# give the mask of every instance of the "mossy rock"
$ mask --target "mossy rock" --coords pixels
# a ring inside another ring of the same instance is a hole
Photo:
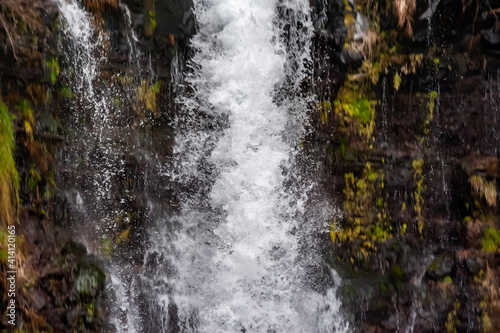
[[[80,262],[77,266],[75,270],[75,291],[78,295],[82,296],[86,296],[95,297],[99,291],[103,289],[106,277],[104,271],[97,265],[93,263],[84,263]]]
[[[436,280],[441,279],[447,276],[451,276],[455,262],[454,258],[450,253],[446,253],[439,256],[433,260],[426,270],[426,274],[431,278]]]

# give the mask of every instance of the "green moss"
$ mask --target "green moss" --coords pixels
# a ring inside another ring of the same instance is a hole
[[[6,105],[0,102],[0,218],[4,224],[12,224],[15,209],[19,201],[18,197],[19,181],[19,177],[15,166],[14,155],[13,157],[14,150],[15,134],[10,114]]]
[[[399,266],[395,264],[396,265],[391,266],[391,268],[389,274],[389,278],[392,284],[398,289],[402,283],[404,278],[405,273],[404,272]]]
[[[341,288],[340,292],[343,297],[349,298],[353,298],[357,293],[357,289],[353,286],[349,284],[343,284]]]
[[[75,290],[78,294],[83,295],[95,297],[97,293],[99,287],[103,285],[105,281],[105,274],[96,264],[91,264],[80,267],[75,283]]]
[[[379,223],[377,223],[371,232],[375,239],[375,240],[380,241],[386,241],[386,240],[391,238],[392,237],[392,233],[391,232],[392,228],[390,227],[385,227]]]
[[[491,252],[496,252],[498,250],[498,246],[500,243],[500,235],[498,231],[498,230],[493,227],[489,227],[484,231],[484,236],[482,241],[483,245],[483,251],[486,252],[493,253]]]
[[[491,320],[486,310],[483,310],[483,313],[479,321],[480,321],[480,323],[482,330],[485,333],[494,331],[493,330],[493,325]]]
[[[375,107],[378,101],[369,99],[367,95],[360,95],[360,91],[356,85],[351,87],[347,83],[345,87],[341,89],[334,104],[335,114],[340,121],[340,131],[345,133],[346,137],[358,136],[364,140],[368,140],[373,139],[372,135],[375,125]]]
[[[342,157],[343,158],[347,157],[346,156],[346,153],[349,147],[349,142],[346,138],[342,138],[338,140],[340,141],[339,142],[338,151]]]
[[[32,192],[38,185],[38,184],[41,180],[41,176],[39,172],[32,166],[29,171],[28,187]]]
[[[375,112],[374,107],[374,103],[370,102],[365,98],[358,98],[353,101],[337,101],[335,106],[341,105],[342,107],[350,116],[355,117],[363,124],[367,124],[373,120]]]
[[[60,90],[61,96],[65,98],[71,99],[74,98],[74,94],[70,87],[63,85]]]
[[[60,73],[60,68],[57,57],[51,57],[45,61],[47,66],[50,70],[50,77],[52,84],[55,84],[57,79],[57,75],[58,77]]]

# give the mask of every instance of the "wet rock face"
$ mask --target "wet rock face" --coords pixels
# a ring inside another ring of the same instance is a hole
[[[495,55],[494,36],[489,29],[496,23],[486,7],[478,7],[478,15],[474,23],[475,5],[463,11],[462,3],[443,0],[435,3],[430,20],[418,20],[429,8],[427,2],[417,1],[413,21],[413,37],[409,36],[398,27],[396,14],[382,6],[377,9],[362,1],[356,2],[356,8],[370,19],[370,29],[377,29],[377,38],[360,61],[341,62],[341,48],[335,48],[331,33],[318,28],[314,53],[324,56],[329,49],[328,64],[323,56],[316,59],[323,70],[315,72],[319,82],[315,87],[319,101],[313,114],[315,130],[309,137],[310,148],[318,153],[319,163],[325,174],[324,184],[343,211],[343,218],[335,222],[339,229],[332,228],[331,263],[344,279],[341,291],[345,314],[360,332],[385,332],[412,330],[416,332],[450,331],[494,331],[499,324],[498,286],[493,286],[500,272],[497,264],[499,223],[497,190],[498,166],[498,95],[500,62]],[[349,34],[356,31],[352,8],[340,7],[340,13],[344,12],[344,22],[336,26],[346,26],[345,43],[357,43]],[[381,25],[372,25],[376,18]]]
[[[195,19],[192,11],[193,5],[192,0],[155,0],[155,6],[157,18],[156,34],[167,37],[167,36],[172,35],[177,39],[181,39],[188,43],[189,38],[195,33]]]

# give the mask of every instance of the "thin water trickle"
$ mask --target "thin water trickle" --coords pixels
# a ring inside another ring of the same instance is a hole
[[[382,125],[382,131],[381,129],[382,135],[383,145],[387,145],[387,120],[388,106],[386,94],[387,80],[386,76],[383,78],[382,87],[382,97],[381,101],[382,119],[381,123],[382,121],[381,127]]]
[[[124,15],[125,21],[128,27],[126,34],[127,41],[129,48],[129,63],[134,65],[140,68],[140,63],[141,55],[140,51],[137,47],[139,40],[134,30],[132,18],[130,11],[127,5],[120,1],[119,6],[122,11]]]
[[[109,37],[101,30],[95,27],[93,17],[75,0],[54,0],[59,8],[64,41],[61,47],[65,50],[67,67],[65,76],[76,97],[71,101],[72,114],[67,131],[71,133],[69,145],[71,148],[66,150],[63,164],[74,173],[73,183],[65,184],[70,203],[76,210],[77,222],[74,226],[75,235],[87,248],[90,253],[106,257],[106,247],[109,252],[113,241],[107,236],[118,229],[117,219],[124,216],[123,221],[129,223],[121,207],[116,202],[124,203],[127,192],[121,193],[113,189],[114,179],[125,174],[125,163],[119,148],[122,139],[128,135],[126,130],[117,126],[116,121],[122,111],[113,104],[114,98],[120,95],[112,84],[105,83],[99,78],[101,67],[108,62],[104,46]],[[130,277],[125,268],[118,265],[108,264],[106,268],[109,275],[108,289],[115,298],[111,313],[111,322],[119,332],[136,332],[135,315],[137,307],[131,306],[135,299],[131,285],[135,279]],[[130,18],[127,7],[120,5],[126,16]]]

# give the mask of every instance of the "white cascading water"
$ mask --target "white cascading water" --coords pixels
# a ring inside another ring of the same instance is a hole
[[[112,153],[113,149],[109,134],[111,126],[111,117],[106,92],[96,92],[95,87],[100,65],[107,60],[104,54],[103,46],[107,39],[106,35],[96,30],[93,25],[91,16],[74,0],[55,0],[64,18],[64,34],[69,37],[71,49],[67,53],[68,60],[72,65],[71,85],[74,92],[80,100],[82,110],[75,112],[76,121],[81,122],[87,116],[91,117],[93,129],[85,139],[85,145],[91,145],[97,142],[100,152],[106,156],[98,161],[90,156],[84,156],[91,163],[99,163],[93,167],[98,170],[94,175],[92,187],[93,193],[100,200],[104,201],[108,198],[111,187],[111,177],[117,171],[112,168],[113,162],[109,157]]]
[[[152,262],[153,254],[167,257],[164,269],[155,276],[163,332],[343,332],[348,329],[339,312],[339,304],[332,286],[320,294],[307,285],[306,261],[301,257],[303,235],[311,233],[304,221],[308,185],[295,173],[294,158],[305,125],[297,110],[301,108],[304,116],[307,102],[297,89],[306,75],[304,63],[308,62],[311,27],[308,0],[275,1],[265,0],[243,1],[220,0],[198,1],[194,4],[200,31],[191,42],[196,53],[189,65],[193,70],[185,79],[193,91],[181,100],[182,110],[178,116],[176,144],[176,171],[169,174],[187,192],[179,193],[181,208],[178,218],[158,224],[158,233],[150,238],[153,247],[146,256],[145,264]],[[278,8],[302,22],[288,22],[277,14]],[[288,188],[287,182],[301,188]],[[306,260],[319,261],[311,256]],[[302,30],[298,31],[297,23],[301,24]],[[339,280],[333,271],[333,278]]]
[[[108,267],[109,285],[117,300],[111,315],[112,325],[119,332],[314,332],[346,332],[348,328],[339,311],[340,303],[334,295],[339,276],[332,270],[330,287],[311,286],[308,266],[321,261],[313,247],[315,228],[328,227],[333,213],[328,210],[320,222],[309,223],[311,214],[307,212],[308,192],[314,188],[300,171],[295,159],[300,141],[306,130],[306,108],[311,99],[303,96],[299,86],[308,78],[307,63],[311,62],[309,49],[312,31],[307,0],[257,0],[251,1],[195,0],[195,10],[200,30],[191,43],[196,53],[188,65],[192,69],[185,79],[189,88],[174,87],[177,93],[187,92],[180,99],[181,110],[178,115],[174,163],[166,168],[165,175],[176,185],[174,190],[180,203],[179,213],[175,215],[150,206],[156,228],[151,232],[142,274],[127,276],[126,270],[115,265]],[[94,29],[91,18],[75,0],[55,0],[67,23],[64,31],[71,41],[69,62],[73,62],[73,88],[79,97],[80,113],[91,117],[93,128],[83,145],[97,147],[101,157],[95,161],[88,150],[85,158],[97,172],[86,190],[97,194],[97,199],[105,202],[110,196],[110,178],[122,163],[114,157],[114,127],[111,121],[110,94],[104,86],[95,90],[100,64],[107,61],[102,48],[105,36]],[[96,204],[92,213],[95,218],[107,221],[120,212],[102,212],[103,205]],[[140,55],[133,44],[137,39],[132,29],[126,38],[131,45],[129,60],[135,63]],[[146,298],[153,313],[138,314],[138,293]],[[128,8],[121,6],[127,26],[132,25]],[[86,197],[77,192],[81,207],[87,207]],[[86,231],[87,239],[99,238]],[[174,70],[175,83],[182,83]],[[95,225],[96,231],[107,223]]]

